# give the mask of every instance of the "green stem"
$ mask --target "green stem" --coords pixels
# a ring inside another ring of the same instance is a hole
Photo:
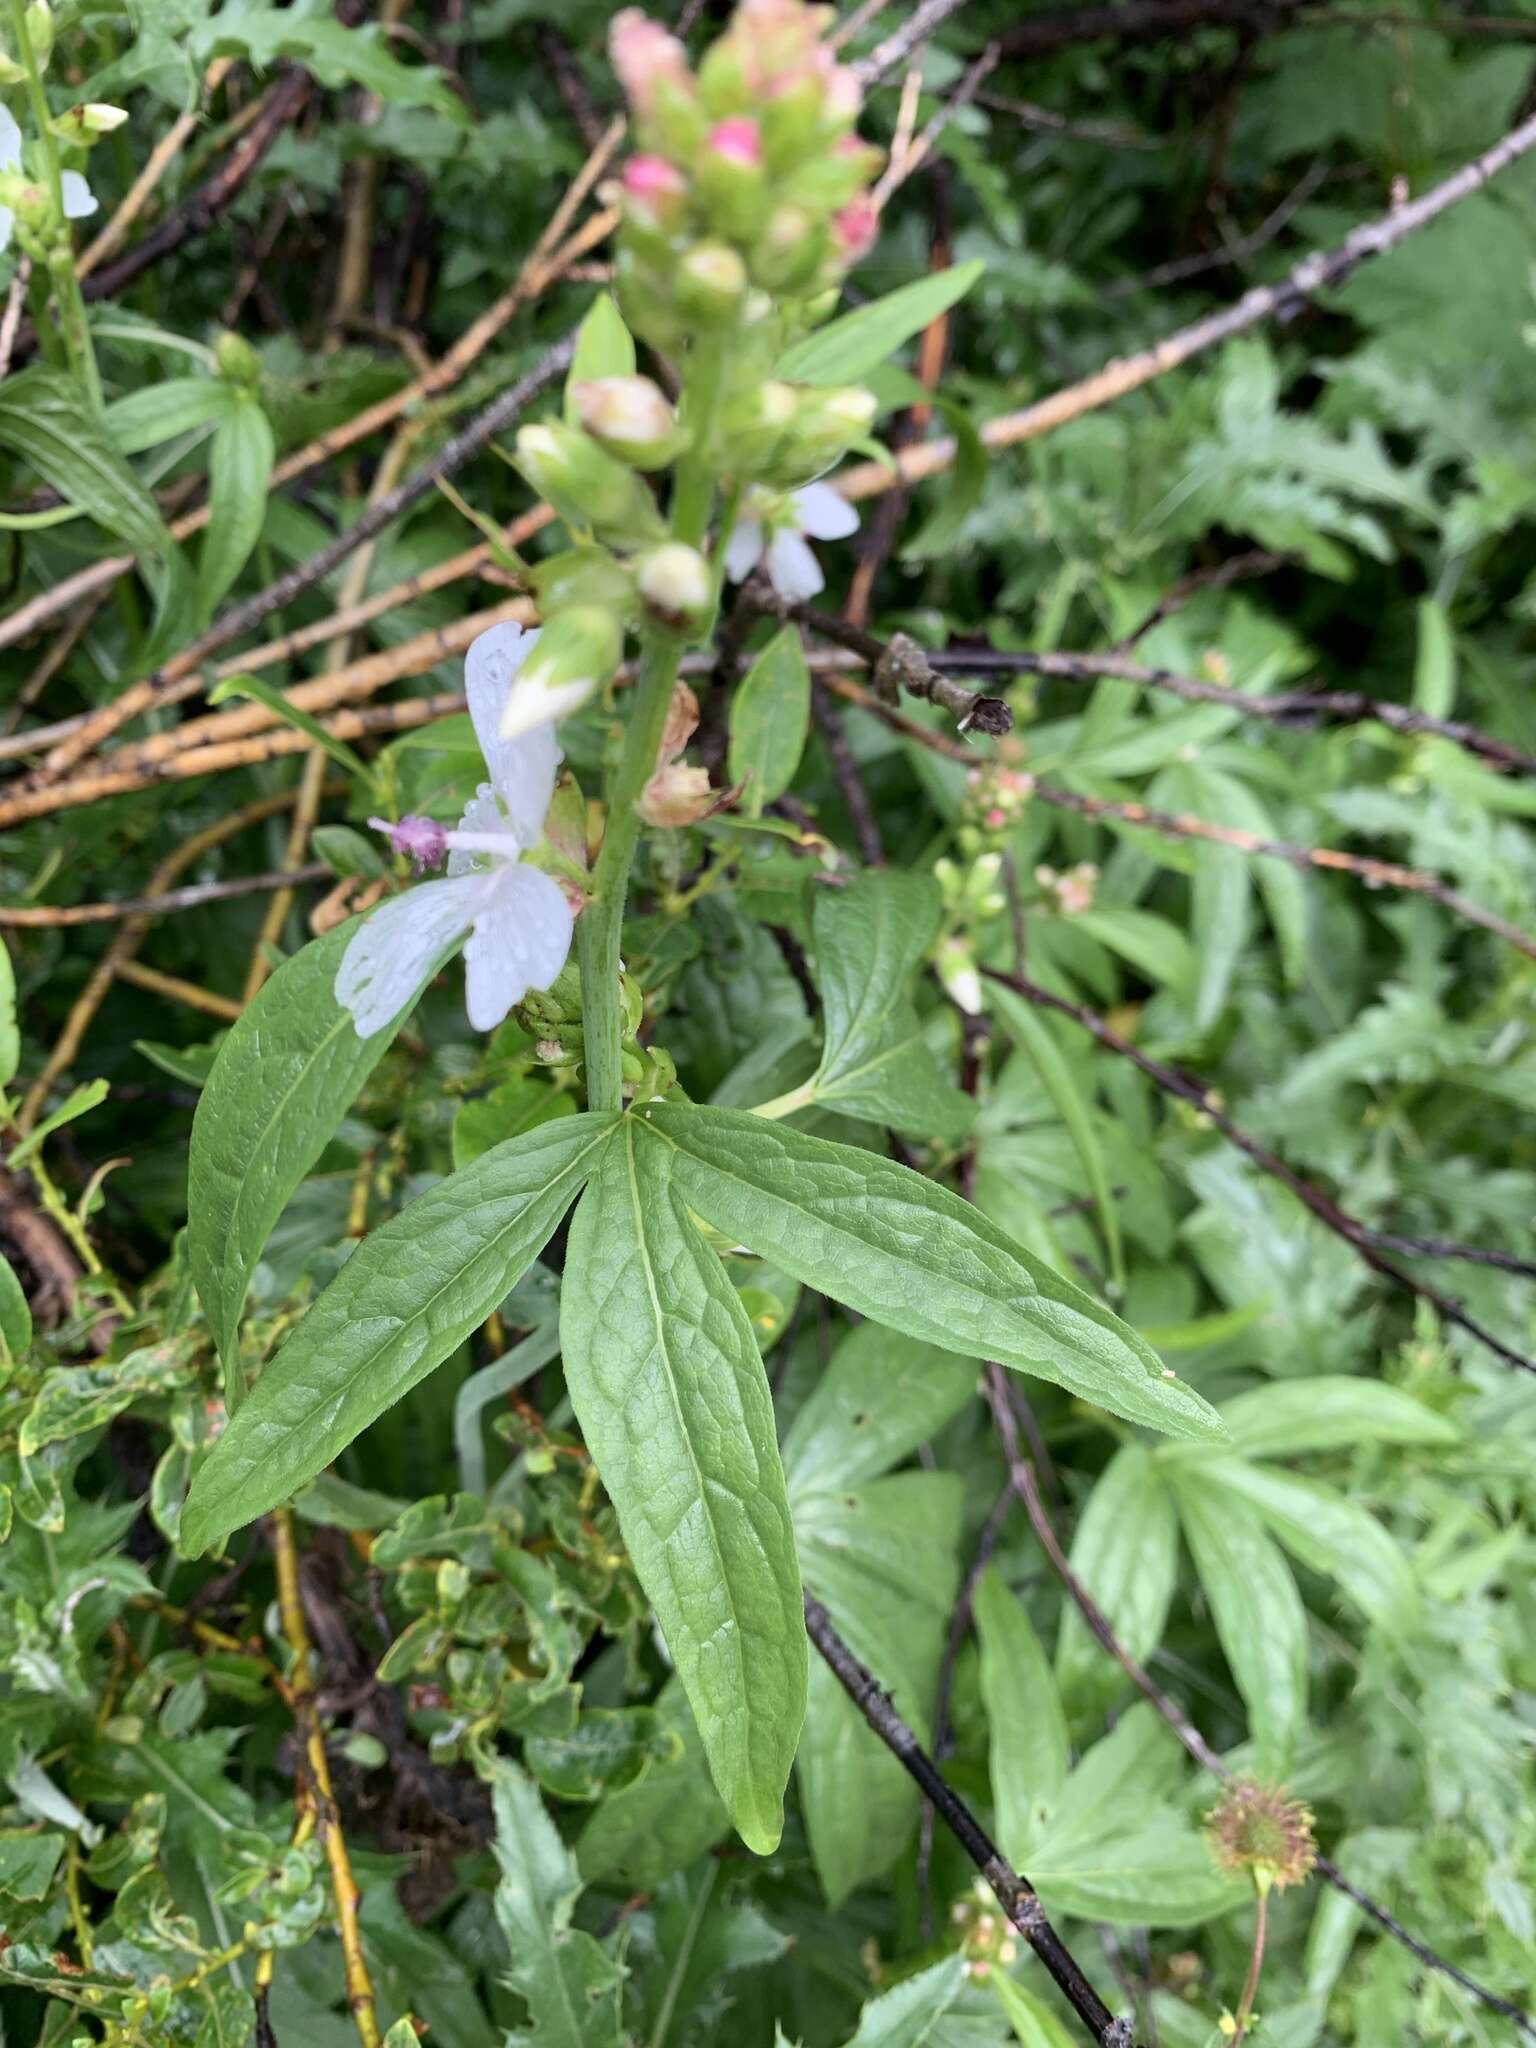
[[[591,898],[577,925],[582,989],[584,1056],[588,1108],[617,1111],[622,1105],[622,1045],[619,984],[622,924],[630,870],[639,834],[638,800],[654,770],[684,643],[682,634],[653,626],[644,631],[640,668],[622,758],[609,795],[604,839],[593,876]],[[714,503],[715,481],[709,445],[726,374],[728,342],[724,335],[710,335],[697,342],[687,365],[686,411],[692,437],[690,449],[678,464],[670,511],[673,537],[697,548],[703,544]]]
[[[624,750],[610,794],[604,838],[593,876],[591,899],[578,922],[587,1103],[593,1110],[617,1110],[622,1104],[621,1027],[619,978],[622,925],[629,873],[639,833],[638,800],[655,766],[682,649],[681,635],[653,628],[646,634]]]
[[[99,413],[103,408],[103,394],[78,279],[73,264],[72,239],[65,215],[61,163],[40,67],[31,42],[24,0],[9,0],[12,34],[18,59],[25,68],[25,89],[37,131],[52,208],[62,261],[47,264],[60,309],[60,323],[71,367],[82,382],[92,407]]]
[[[1240,2048],[1246,2034],[1258,1988],[1265,1950],[1267,1923],[1267,1890],[1261,1887],[1258,1892],[1253,1946],[1247,1975],[1234,2020],[1234,2032],[1232,2036],[1232,2048]]]
[[[670,510],[670,522],[674,538],[694,548],[702,547],[713,505],[715,478],[709,446],[727,366],[727,338],[712,334],[698,340],[689,358],[687,368],[686,415],[692,438],[689,450],[679,461]]]

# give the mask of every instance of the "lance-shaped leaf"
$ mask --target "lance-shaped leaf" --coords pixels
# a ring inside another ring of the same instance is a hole
[[[716,1785],[744,1841],[763,1854],[777,1844],[782,1826],[782,1799],[804,1711],[807,1660],[799,1574],[769,1390],[752,1328],[735,1289],[671,1185],[674,1155],[629,1118],[596,1172],[571,1227],[560,1311],[567,1384],[584,1434],[619,1516],[624,1537],[690,1700]]]
[[[973,1117],[974,1103],[947,1079],[922,1035],[909,995],[912,977],[936,935],[941,912],[940,890],[928,875],[876,871],[845,890],[818,894],[813,915],[818,980],[825,1017],[821,1064],[810,1086],[810,1100],[858,1117],[944,1140],[961,1136]]]
[[[273,974],[225,1038],[199,1099],[190,1139],[188,1255],[198,1295],[228,1370],[249,1280],[265,1243],[289,1198],[323,1151],[405,1016],[369,1038],[359,1039],[351,1016],[334,998],[335,977],[357,921],[350,920],[290,958]],[[244,1387],[231,1385],[234,1406]]]
[[[544,1246],[614,1132],[613,1117],[581,1113],[508,1141],[442,1181],[371,1235],[341,1270],[270,1364],[194,1478],[180,1524],[180,1544],[190,1554],[207,1547],[301,1489],[366,1427],[443,1361],[500,1302]]]
[[[1211,1492],[1198,1465],[1174,1471],[1183,1527],[1228,1665],[1246,1704],[1260,1775],[1279,1779],[1286,1775],[1307,1716],[1307,1622],[1292,1572],[1257,1512],[1231,1492]]]
[[[646,1139],[673,1152],[676,1190],[704,1219],[801,1280],[879,1322],[969,1358],[989,1358],[1051,1381],[1125,1418],[1175,1436],[1219,1438],[1225,1433],[1216,1412],[1172,1373],[1134,1332],[1083,1292],[1020,1249],[973,1207],[903,1166],[742,1112],[660,1104],[637,1120]]]
[[[510,2035],[509,2044],[538,2043],[540,2048],[619,2048],[622,1969],[593,1936],[571,1926],[573,1910],[583,1888],[576,1861],[549,1818],[534,1782],[509,1760],[498,1760],[493,1767],[492,1788],[496,1825],[495,1852],[502,1876],[495,1893],[495,1915],[507,1939],[510,1961],[508,1980],[526,2002],[533,2027]]]

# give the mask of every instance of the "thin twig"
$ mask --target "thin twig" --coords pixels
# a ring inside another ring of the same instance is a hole
[[[870,1728],[908,1771],[997,1897],[1005,1916],[1038,1956],[1092,2038],[1104,2048],[1132,2048],[1131,2023],[1112,2014],[1057,1933],[1029,1882],[1006,1861],[964,1801],[953,1791],[879,1683],[839,1635],[824,1606],[808,1591],[803,1598],[808,1635]]]
[[[861,83],[867,87],[886,77],[965,4],[965,0],[919,0],[919,4],[906,21],[853,68]]]
[[[1284,1186],[1319,1222],[1348,1245],[1374,1271],[1432,1307],[1441,1318],[1464,1331],[1506,1364],[1536,1376],[1536,1362],[1520,1354],[1472,1318],[1452,1297],[1404,1269],[1384,1254],[1374,1232],[1289,1166],[1227,1115],[1214,1092],[1184,1073],[1146,1055],[1117,1032],[1093,1010],[1035,984],[1023,976],[983,966],[982,974],[1032,1003],[1071,1019],[1107,1049],[1129,1060],[1163,1092],[1187,1103],[1264,1173]]]
[[[955,1665],[971,1623],[976,1587],[992,1556],[1014,1499],[1012,1483],[1004,1487],[985,1521],[948,1623],[935,1686],[932,1745],[935,1762],[942,1764],[950,1745],[950,1709]],[[933,1939],[931,1884],[931,1866],[935,1813],[932,1804],[925,1801],[921,1810],[915,1873],[924,1941]]]
[[[130,918],[157,917],[257,893],[327,878],[332,871],[319,861],[297,870],[283,870],[194,884],[182,888],[118,900],[54,906],[0,906],[0,926],[40,929],[70,928]],[[241,826],[252,821],[249,811],[241,815]],[[283,808],[293,801],[291,791],[283,798]],[[263,807],[270,816],[273,806],[263,799]]]
[[[288,1683],[289,1701],[303,1740],[309,1783],[305,1790],[315,1809],[316,1829],[330,1869],[337,1924],[343,1952],[346,1993],[361,2048],[381,2048],[374,1994],[363,1950],[358,1912],[360,1900],[334,1795],[323,1731],[316,1706],[313,1658],[299,1584],[298,1559],[291,1512],[281,1507],[268,1518],[268,1531],[274,1559],[281,1624],[294,1661]]]
[[[76,275],[82,279],[120,247],[126,235],[202,118],[200,106],[179,115],[153,150],[111,218],[75,260]],[[224,57],[215,59],[204,76],[199,93],[199,102],[210,101],[236,60]]]
[[[35,1082],[31,1086],[15,1121],[21,1133],[30,1130],[56,1080],[71,1067],[89,1028],[118,975],[148,937],[152,916],[138,912],[123,923],[75,1000]],[[155,869],[150,878],[149,895],[162,894],[207,852],[250,826],[277,814],[293,800],[291,791],[262,797],[184,839]]]
[[[1219,268],[1239,266],[1264,249],[1277,236],[1330,175],[1331,166],[1321,158],[1310,167],[1290,193],[1256,227],[1244,235],[1224,242],[1219,249],[1200,252],[1166,261],[1128,279],[1115,280],[1102,289],[1106,301],[1185,280]]]
[[[91,300],[115,297],[148,268],[212,228],[235,201],[285,127],[298,116],[314,88],[314,81],[301,66],[286,67],[269,89],[259,118],[251,123],[214,175],[182,206],[168,216],[144,239],[114,260],[104,262],[98,257],[83,281],[84,296]]]
[[[1248,692],[1136,661],[1120,650],[1092,653],[951,649],[928,655],[934,666],[954,673],[1025,673],[1082,684],[1106,678],[1173,695],[1185,701],[1221,704],[1250,717],[1287,722],[1377,722],[1402,735],[1441,738],[1458,745],[1501,770],[1536,775],[1536,757],[1463,721],[1448,720],[1360,691],[1320,691]],[[1137,629],[1137,638],[1157,621],[1151,618]]]
[[[1012,1486],[1024,1507],[1037,1540],[1091,1634],[1159,1714],[1195,1762],[1221,1780],[1231,1775],[1224,1761],[1204,1739],[1185,1714],[1120,1642],[1109,1620],[1068,1562],[1040,1493],[1037,1477],[1020,1444],[1007,1375],[994,1364],[988,1366],[987,1394],[999,1431]],[[1318,1856],[1317,1873],[1429,1968],[1451,1979],[1490,2009],[1510,2019],[1527,2038],[1536,2039],[1536,2023],[1519,2007],[1486,1988],[1406,1930],[1385,1908],[1345,1877],[1329,1858]]]
[[[868,867],[884,866],[884,851],[879,825],[839,718],[819,681],[812,681],[812,714],[823,743],[834,777],[853,826],[861,858]]]
[[[517,581],[494,564],[499,547],[514,550],[546,523],[542,506],[514,520],[500,532],[499,543],[483,541],[427,569],[415,573],[353,605],[344,605],[322,618],[167,686],[159,700],[161,708],[197,696],[219,679],[282,664],[341,635],[352,635],[382,615],[401,612],[406,606],[457,581],[476,576],[513,588]],[[91,714],[82,713],[0,739],[0,759],[36,753],[79,731]]]
[[[427,372],[336,428],[330,428],[276,465],[269,488],[275,491],[448,390],[460,380],[518,310],[534,300],[611,232],[618,216],[612,208],[591,217],[558,248],[536,260],[532,254],[509,289],[466,330],[433,371]],[[0,621],[0,648],[14,643],[88,593],[109,586],[134,568],[133,556],[107,556],[42,591]],[[206,503],[174,521],[169,530],[178,541],[198,532],[208,523],[209,509]]]
[[[230,607],[183,651],[91,716],[77,732],[57,746],[23,786],[39,786],[59,776],[123,724],[156,704],[165,688],[196,668],[206,657],[252,629],[318,583],[358,549],[392,524],[401,514],[481,452],[565,371],[571,359],[575,339],[569,336],[546,353],[538,365],[505,390],[427,460],[314,555],[290,569],[264,589]]]
[[[1420,197],[1354,228],[1331,250],[1310,252],[1276,283],[1252,288],[1226,309],[1204,317],[1128,357],[1112,360],[1097,372],[1022,409],[986,423],[980,431],[983,444],[996,450],[1034,439],[1132,391],[1268,319],[1293,317],[1318,293],[1341,284],[1364,263],[1389,252],[1536,148],[1536,115],[1513,127],[1501,140]],[[894,474],[886,464],[872,461],[844,471],[834,480],[845,496],[855,500],[941,472],[954,462],[957,444],[950,436],[899,453]],[[1152,0],[1151,14],[1170,17],[1180,11],[1181,0]],[[1124,5],[1095,11],[1112,17],[1133,14],[1144,0],[1126,0]],[[1002,39],[1009,49],[1016,31]]]
[[[1251,856],[1279,860],[1302,869],[1322,869],[1349,873],[1371,888],[1390,888],[1416,894],[1440,904],[1449,914],[1485,930],[1528,957],[1536,959],[1536,938],[1459,892],[1428,871],[1327,847],[1313,847],[1265,838],[1246,830],[1183,814],[1165,813],[1134,802],[1117,802],[1084,795],[1055,785],[1035,782],[1033,795],[1042,802],[1094,820],[1112,820],[1153,830],[1167,837],[1188,838],[1223,845]]]

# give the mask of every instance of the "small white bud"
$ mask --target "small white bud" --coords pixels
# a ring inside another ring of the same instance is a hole
[[[670,542],[647,553],[637,564],[636,586],[643,601],[669,625],[690,626],[698,624],[710,609],[714,595],[710,568],[696,549],[679,542]]]

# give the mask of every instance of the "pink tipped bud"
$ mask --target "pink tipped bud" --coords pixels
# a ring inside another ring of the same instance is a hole
[[[629,159],[623,168],[622,181],[626,196],[637,203],[655,207],[675,198],[680,199],[687,191],[686,180],[677,169],[663,158],[653,154],[639,154]]]
[[[862,94],[857,76],[850,67],[831,64],[824,73],[824,115],[829,122],[839,127],[852,127],[861,110]],[[855,137],[842,137],[842,142],[852,142],[855,147],[860,147]]]
[[[386,820],[371,816],[368,822],[373,829],[386,833],[395,852],[408,858],[416,874],[420,875],[441,862],[447,849],[447,831],[438,821],[422,815],[407,815],[393,825]]]
[[[684,47],[672,34],[635,8],[626,8],[613,18],[609,34],[609,55],[626,95],[638,115],[648,115],[663,87],[691,95],[693,84]]]
[[[756,168],[762,163],[762,148],[760,132],[756,121],[748,117],[738,116],[721,121],[712,128],[708,137],[709,148],[730,163],[746,168]]]
[[[852,201],[835,215],[832,226],[834,244],[842,261],[850,265],[861,259],[873,245],[878,235],[879,217],[877,209],[869,198],[861,196]]]

